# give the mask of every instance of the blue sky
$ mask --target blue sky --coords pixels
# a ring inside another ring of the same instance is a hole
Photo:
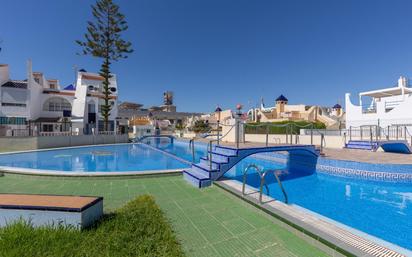
[[[169,90],[175,91],[175,103],[180,111],[212,111],[218,103],[224,108],[233,108],[239,102],[246,107],[257,104],[262,95],[269,106],[279,94],[283,94],[288,97],[290,103],[318,104],[328,106],[344,101],[344,93],[370,90],[394,85],[401,74],[412,78],[412,1],[347,0],[343,1],[331,0],[290,0],[284,1],[264,0],[117,0],[129,24],[129,30],[123,36],[133,42],[134,53],[127,59],[115,64],[112,69],[118,76],[120,99],[124,101],[135,101],[149,106],[162,103],[162,91]],[[0,63],[10,63],[13,80],[25,78],[25,61],[31,57],[35,71],[44,71],[47,77],[60,79],[63,85],[70,84],[74,78],[73,65],[92,71],[99,70],[99,61],[91,57],[75,55],[79,49],[73,40],[81,39],[86,27],[86,21],[91,18],[90,5],[95,1],[83,0],[1,0],[2,24],[0,28],[0,39],[3,50],[0,54]]]

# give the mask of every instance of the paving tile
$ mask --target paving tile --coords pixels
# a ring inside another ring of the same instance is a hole
[[[190,256],[199,257],[213,257],[220,256],[213,246],[204,246],[206,247],[202,247],[191,249],[188,252],[188,253]]]
[[[199,190],[186,183],[181,176],[177,176],[115,179],[111,178],[98,179],[90,178],[67,178],[6,175],[0,178],[0,192],[9,193],[43,193],[77,195],[98,195],[104,197],[104,212],[110,212],[122,206],[128,201],[141,194],[150,193],[165,214],[183,247],[187,256],[203,257],[216,256],[327,256],[325,254],[302,239],[273,222],[271,218],[252,206],[236,198],[215,186]]]
[[[240,218],[235,218],[237,219],[233,219],[225,221],[222,223],[225,228],[233,234],[236,235],[240,235],[246,233],[250,231],[255,230],[254,227],[242,219]]]
[[[226,257],[233,257],[237,256],[242,257],[242,256],[247,257],[255,256],[253,252],[249,249],[243,245],[241,241],[235,238],[233,238],[213,245],[213,246],[220,255]]]

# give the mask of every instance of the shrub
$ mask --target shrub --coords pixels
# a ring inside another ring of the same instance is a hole
[[[288,129],[288,133],[292,132],[300,134],[300,129],[310,129],[310,124],[313,124],[313,128],[318,129],[325,129],[326,127],[324,123],[319,122],[297,121],[283,121],[281,122],[259,123],[247,123],[245,126],[245,133],[250,134],[266,134],[267,130],[267,125],[269,130],[269,134],[286,134]],[[290,124],[289,127],[285,125]]]

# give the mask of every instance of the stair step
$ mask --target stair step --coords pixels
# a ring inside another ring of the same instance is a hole
[[[229,162],[229,157],[225,155],[220,154],[212,152],[212,161],[215,160],[219,162],[225,163]],[[208,152],[208,158],[209,156],[210,152],[209,154]]]
[[[203,156],[200,160],[200,163],[197,164],[199,165],[205,166],[209,167],[210,163],[209,165],[209,160],[207,158],[203,158]],[[220,163],[217,163],[212,161],[212,169],[215,170],[219,170]]]
[[[228,156],[237,156],[237,150],[235,149],[227,148],[220,146],[215,146],[214,151],[212,152],[214,152]]]
[[[211,179],[207,176],[197,170],[190,168],[191,169],[185,170],[183,172],[184,179],[194,186],[200,188],[206,187],[211,185]]]
[[[347,143],[349,144],[358,145],[377,145],[378,143],[374,141],[370,142],[371,141],[357,141],[351,140]]]
[[[346,145],[346,147],[344,148],[351,149],[357,149],[368,150],[372,150],[373,148],[372,146],[368,146],[356,145]]]
[[[228,163],[229,162],[225,161],[213,159],[213,156],[212,158],[212,163],[219,165]],[[200,161],[202,162],[206,162],[209,163],[209,159],[206,157],[201,157]]]
[[[212,163],[212,169],[209,168],[211,168],[209,164],[209,163],[202,162],[200,163],[192,164],[192,167],[197,167],[195,168],[201,169],[208,172],[217,172],[218,170],[216,167],[215,169]]]

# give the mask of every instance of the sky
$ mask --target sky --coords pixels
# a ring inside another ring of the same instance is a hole
[[[224,109],[233,108],[239,103],[244,105],[244,109],[258,105],[262,96],[267,106],[272,106],[279,95],[284,94],[291,104],[299,104],[331,106],[337,103],[344,104],[344,93],[351,92],[355,103],[357,92],[394,86],[400,75],[412,78],[412,1],[406,0],[309,0],[114,0],[125,15],[130,28],[123,35],[124,39],[132,42],[134,51],[129,57],[114,64],[112,68],[118,77],[120,100],[137,102],[149,106],[162,104],[163,91],[173,90],[178,111],[211,112],[218,105]],[[48,78],[57,78],[64,87],[74,81],[74,66],[91,71],[98,71],[101,60],[88,56],[76,55],[80,50],[74,40],[83,38],[88,20],[92,19],[90,6],[96,1],[86,0],[0,0],[1,23],[0,28],[0,63],[6,63],[10,65],[12,79],[26,79],[26,59],[32,59],[34,71],[43,71]]]

